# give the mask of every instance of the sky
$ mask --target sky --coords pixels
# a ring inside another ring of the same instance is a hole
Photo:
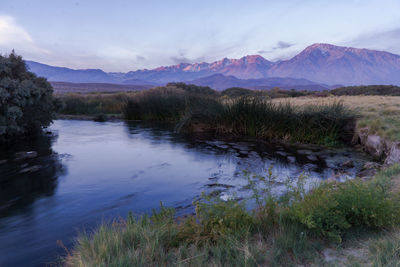
[[[344,46],[375,49],[400,54],[400,0],[266,0],[262,1],[252,0],[116,0],[0,0],[0,54],[8,54],[13,49],[27,60],[32,60],[51,65],[75,68],[94,68],[112,72],[121,72],[181,63],[210,62],[226,57],[231,58],[239,58],[246,55],[259,54],[271,61],[287,59],[314,43],[327,43]]]

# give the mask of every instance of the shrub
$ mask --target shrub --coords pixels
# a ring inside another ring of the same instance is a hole
[[[341,242],[343,232],[350,228],[359,226],[376,229],[398,225],[400,221],[400,209],[398,200],[393,197],[389,192],[382,187],[378,186],[376,182],[367,183],[359,181],[346,181],[348,182],[336,184],[325,183],[318,187],[313,189],[311,193],[305,195],[303,200],[292,204],[289,216],[303,224],[318,235],[327,237],[337,242]]]
[[[58,102],[53,99],[53,90],[50,84],[43,78],[38,77],[34,74],[28,71],[26,66],[21,57],[12,52],[9,56],[0,56],[0,142],[10,141],[16,137],[27,136],[40,131],[42,127],[48,126],[55,117],[55,112],[58,107]]]

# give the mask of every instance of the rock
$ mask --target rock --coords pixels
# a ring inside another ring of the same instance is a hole
[[[388,150],[387,156],[384,163],[387,165],[391,165],[396,163],[400,163],[400,142],[392,142]]]
[[[19,173],[30,173],[35,172],[41,169],[43,167],[39,165],[36,165],[22,169]]]
[[[295,163],[296,161],[296,157],[292,156],[288,156],[287,159],[290,163]]]
[[[342,168],[354,168],[354,166],[355,166],[353,161],[351,160],[347,160],[349,161],[345,161],[342,165]]]
[[[369,162],[365,163],[361,170],[357,175],[357,177],[361,178],[366,179],[373,177],[381,167],[382,166],[378,163],[374,162]]]
[[[364,145],[364,146],[368,153],[377,158],[382,158],[383,155],[384,157],[385,147],[385,143],[381,137],[376,135],[368,135],[366,142]]]
[[[377,135],[369,134],[369,128],[362,128],[357,131],[354,136],[353,141],[354,144],[359,144],[362,146],[363,150],[370,154],[378,159],[384,159],[384,165],[391,165],[396,163],[400,163],[400,142],[394,142],[386,140]]]
[[[381,167],[381,165],[379,163],[375,162],[366,162],[362,168],[362,170],[375,169],[380,169]]]
[[[35,151],[30,151],[26,152],[19,152],[15,154],[16,158],[16,160],[28,159],[37,157],[38,155],[39,154]]]
[[[314,155],[307,155],[307,159],[311,161],[316,161],[318,158]]]
[[[278,152],[274,152],[277,154],[281,156],[287,157],[286,156],[289,154],[283,151],[276,151]]]
[[[212,184],[207,184],[208,187],[218,187],[229,188],[233,188],[234,186],[226,184],[214,183],[210,183]]]

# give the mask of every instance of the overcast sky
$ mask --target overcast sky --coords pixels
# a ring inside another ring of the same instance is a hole
[[[215,0],[145,0],[141,1],[107,0],[0,0],[0,51],[3,55],[14,49],[26,59],[33,60],[47,64],[75,68],[99,68],[109,71],[126,71],[175,64],[181,62],[215,61],[224,57],[235,58],[250,54],[259,54],[270,60],[276,60],[289,58],[312,43],[325,43],[383,50],[400,54],[400,0],[277,0],[273,1]]]

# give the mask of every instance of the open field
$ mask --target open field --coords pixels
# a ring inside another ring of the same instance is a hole
[[[365,96],[361,95],[359,96],[331,96],[323,98],[313,98],[307,97],[274,99],[273,101],[277,103],[285,103],[289,102],[295,105],[300,105],[300,106],[312,104],[319,104],[323,105],[339,101],[343,103],[347,107],[352,109],[359,113],[360,117],[358,120],[357,127],[361,128],[368,127],[372,133],[393,141],[400,141],[400,96]]]

